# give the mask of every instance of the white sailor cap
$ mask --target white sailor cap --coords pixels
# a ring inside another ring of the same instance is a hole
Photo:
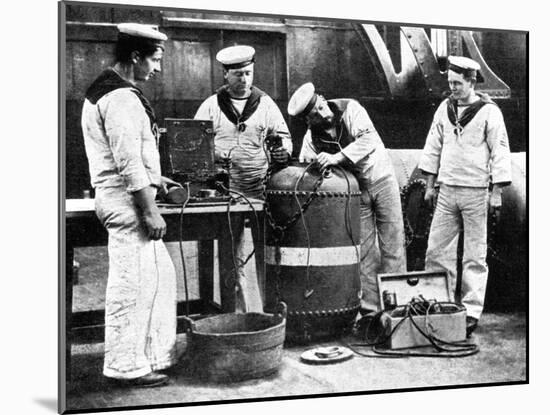
[[[472,59],[466,57],[460,56],[450,56],[448,57],[449,67],[453,66],[459,68],[463,70],[476,70],[476,71],[481,69],[480,64],[475,61]]]
[[[145,38],[161,41],[166,41],[167,37],[165,34],[160,32],[151,26],[137,23],[122,23],[117,25],[118,32],[131,36]]]
[[[317,100],[317,96],[314,85],[310,81],[309,83],[304,84],[297,89],[292,96],[289,101],[287,109],[289,115],[294,116],[306,116],[311,110],[314,106]]]
[[[472,59],[466,57],[460,56],[448,56],[448,69],[452,71],[469,77],[476,76],[477,82],[483,82],[483,77],[481,74],[481,68],[480,64]]]
[[[223,64],[225,69],[236,69],[244,67],[254,62],[255,49],[253,47],[245,45],[237,45],[235,46],[228,47],[219,51],[216,56],[216,60]]]

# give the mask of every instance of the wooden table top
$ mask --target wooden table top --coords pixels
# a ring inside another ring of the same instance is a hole
[[[90,198],[86,199],[65,199],[65,210],[67,218],[86,217],[86,216],[95,215],[95,199]],[[222,213],[227,212],[227,202],[215,202],[213,203],[205,203],[195,204],[191,203],[185,207],[184,214]],[[253,207],[244,201],[240,201],[236,203],[231,204],[230,209],[231,212],[248,212],[254,210],[258,212],[263,211],[263,201],[255,199],[249,199]],[[181,214],[181,205],[158,204],[162,215]]]

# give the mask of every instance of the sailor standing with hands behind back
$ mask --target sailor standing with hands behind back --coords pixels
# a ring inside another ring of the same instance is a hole
[[[464,242],[461,292],[456,292],[457,300],[465,306],[467,314],[467,333],[468,337],[476,329],[483,307],[488,274],[486,261],[487,245],[487,212],[498,214],[501,204],[502,187],[511,184],[511,162],[508,138],[502,114],[497,105],[486,95],[475,91],[476,83],[482,80],[479,64],[470,58],[449,56],[448,81],[452,95],[441,103],[435,114],[425,145],[419,167],[427,176],[427,187],[424,200],[436,207],[431,226],[426,255],[426,269],[444,269],[450,276],[452,290],[455,294],[457,275],[457,245],[460,223],[463,222]],[[435,187],[436,179],[440,190]]]

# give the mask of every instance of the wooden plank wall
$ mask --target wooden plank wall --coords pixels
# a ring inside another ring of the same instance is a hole
[[[295,143],[295,154],[299,151],[305,127],[302,123],[289,119],[286,113],[288,98],[300,84],[311,81],[326,98],[348,97],[358,99],[367,109],[387,146],[393,148],[422,148],[433,114],[440,99],[434,96],[419,100],[396,100],[389,96],[375,75],[374,67],[352,25],[343,21],[309,20],[244,15],[155,10],[147,8],[140,10],[124,7],[79,6],[67,5],[66,16],[67,26],[66,68],[67,92],[66,103],[67,107],[66,168],[67,197],[81,197],[83,189],[90,189],[87,160],[85,156],[80,125],[80,114],[86,88],[104,67],[111,65],[116,35],[115,23],[132,21],[158,25],[169,36],[161,76],[142,86],[151,101],[160,120],[169,117],[191,118],[202,101],[223,84],[222,68],[215,60],[215,53],[222,48],[237,43],[251,44],[257,51],[257,62],[255,72],[255,84],[267,92],[276,102],[287,119]],[[499,103],[504,113],[514,152],[525,150],[526,90],[525,46],[525,35],[515,33],[477,32],[476,38],[489,64],[498,75],[512,87],[513,99]],[[199,24],[180,19],[203,19],[220,22]]]
[[[145,10],[108,7],[72,6],[67,6],[67,38],[66,57],[67,89],[67,162],[67,197],[81,197],[83,189],[89,189],[89,178],[80,125],[80,116],[85,90],[102,69],[111,65],[116,37],[115,24],[124,21],[134,21],[158,25],[168,35],[162,75],[152,81],[141,86],[151,101],[160,120],[169,117],[191,118],[201,102],[223,84],[222,68],[215,60],[216,51],[233,44],[251,44],[256,50],[255,85],[267,92],[276,102],[285,116],[289,95],[304,82],[313,81],[327,97],[382,94],[381,89],[369,70],[363,70],[370,65],[366,53],[351,52],[361,46],[350,24],[234,15]],[[177,18],[197,18],[230,22],[218,27],[214,24],[197,27],[185,22],[178,22]],[[298,152],[305,126],[290,124],[293,134],[297,137],[296,152]],[[232,30],[231,22],[243,23]],[[258,23],[266,23],[262,28]],[[352,48],[342,47],[351,44]]]

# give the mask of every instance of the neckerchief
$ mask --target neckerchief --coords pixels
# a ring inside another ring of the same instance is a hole
[[[103,71],[95,81],[89,87],[86,92],[86,97],[94,106],[98,100],[111,91],[121,88],[131,88],[132,92],[136,95],[142,104],[150,121],[151,129],[155,138],[158,139],[158,128],[154,111],[150,103],[138,87],[121,77],[117,72],[110,68]]]
[[[261,97],[266,94],[257,87],[252,86],[251,90],[251,94],[248,98],[242,113],[240,115],[232,104],[230,95],[228,90],[228,86],[225,85],[217,90],[217,101],[220,108],[230,122],[236,125],[238,130],[243,133],[246,129],[245,121],[249,119],[257,109],[259,105]]]
[[[333,121],[332,123],[336,130],[336,135],[337,139],[334,139],[322,126],[312,126],[311,129],[312,144],[316,153],[325,152],[331,154],[337,153],[350,144],[349,133],[342,119],[343,113],[334,102],[327,101],[329,107],[334,115]]]
[[[457,100],[451,99],[450,96],[447,100],[447,112],[448,118],[451,123],[455,128],[454,130],[457,135],[462,132],[465,126],[472,120],[482,107],[486,104],[495,104],[486,94],[476,93],[480,98],[480,99],[472,104],[468,105],[466,109],[462,112],[461,116],[457,120],[458,108],[458,104]]]

